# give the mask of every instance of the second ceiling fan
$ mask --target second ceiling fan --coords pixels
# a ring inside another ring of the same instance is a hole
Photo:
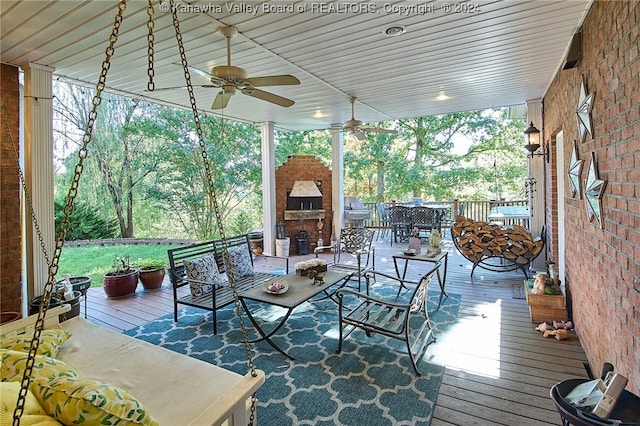
[[[364,140],[366,137],[365,132],[396,134],[398,130],[380,128],[364,125],[363,125],[362,121],[355,119],[354,106],[358,98],[352,97],[350,99],[352,116],[350,120],[345,121],[343,124],[343,129],[354,136],[357,140]]]

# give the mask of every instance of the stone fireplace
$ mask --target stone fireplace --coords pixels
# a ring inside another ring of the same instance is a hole
[[[309,235],[309,252],[312,253],[317,244],[318,239],[322,238],[325,245],[329,244],[332,226],[332,171],[314,156],[300,155],[292,156],[275,171],[276,197],[276,214],[277,222],[283,222],[285,227],[285,235],[291,239],[290,254],[299,254],[297,250],[296,239],[300,231],[306,231]],[[323,227],[322,232],[318,230],[319,222]]]

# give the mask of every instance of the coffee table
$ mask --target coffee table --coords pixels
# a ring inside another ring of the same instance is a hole
[[[324,284],[315,286],[313,279],[293,273],[277,278],[285,282],[288,286],[288,290],[282,294],[273,294],[266,292],[262,286],[240,293],[239,299],[249,319],[261,337],[249,342],[254,343],[264,340],[280,353],[293,360],[294,358],[288,354],[272,341],[271,337],[284,325],[294,309],[315,296],[323,292],[335,302],[332,296],[335,291],[331,292],[326,291],[331,287],[340,283],[336,291],[348,282],[355,270],[336,266],[329,266],[326,272],[321,273]],[[254,301],[287,309],[285,316],[269,332],[265,331],[255,318],[247,305],[246,300]],[[274,281],[269,279],[268,283]]]
[[[413,255],[407,255],[402,252],[392,255],[397,276],[401,284],[397,294],[399,295],[402,288],[406,288],[403,283],[410,282],[404,278],[406,278],[407,268],[409,261],[414,261],[436,263],[441,262],[443,269],[443,275],[440,274],[440,269],[437,270],[437,275],[440,288],[440,294],[438,306],[438,310],[440,307],[442,302],[443,296],[448,296],[445,290],[447,270],[448,268],[448,252],[444,251],[432,257],[428,257],[426,252]],[[401,275],[398,263],[399,260],[404,260],[404,267]]]

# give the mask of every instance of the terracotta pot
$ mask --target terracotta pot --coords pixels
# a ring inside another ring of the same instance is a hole
[[[127,274],[113,275],[106,274],[103,278],[103,288],[107,297],[118,297],[127,296],[135,293],[138,282],[138,271],[134,271]]]
[[[145,290],[153,290],[161,288],[164,279],[165,273],[165,268],[161,268],[157,269],[150,269],[146,270],[142,268],[139,273],[139,278]]]
[[[21,318],[21,314],[18,312],[6,311],[8,312],[1,312],[0,315],[0,324],[3,324],[11,322],[17,320]]]

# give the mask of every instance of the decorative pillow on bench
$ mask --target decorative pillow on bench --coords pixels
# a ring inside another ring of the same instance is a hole
[[[200,258],[189,260],[183,260],[187,278],[189,282],[192,296],[197,297],[210,293],[215,289],[224,287],[224,282],[219,272],[216,260],[212,255],[207,255]]]
[[[249,252],[246,248],[242,247],[235,249],[230,249],[229,252],[230,264],[231,264],[229,269],[233,270],[234,278],[240,278],[248,276],[254,276],[255,274]]]

